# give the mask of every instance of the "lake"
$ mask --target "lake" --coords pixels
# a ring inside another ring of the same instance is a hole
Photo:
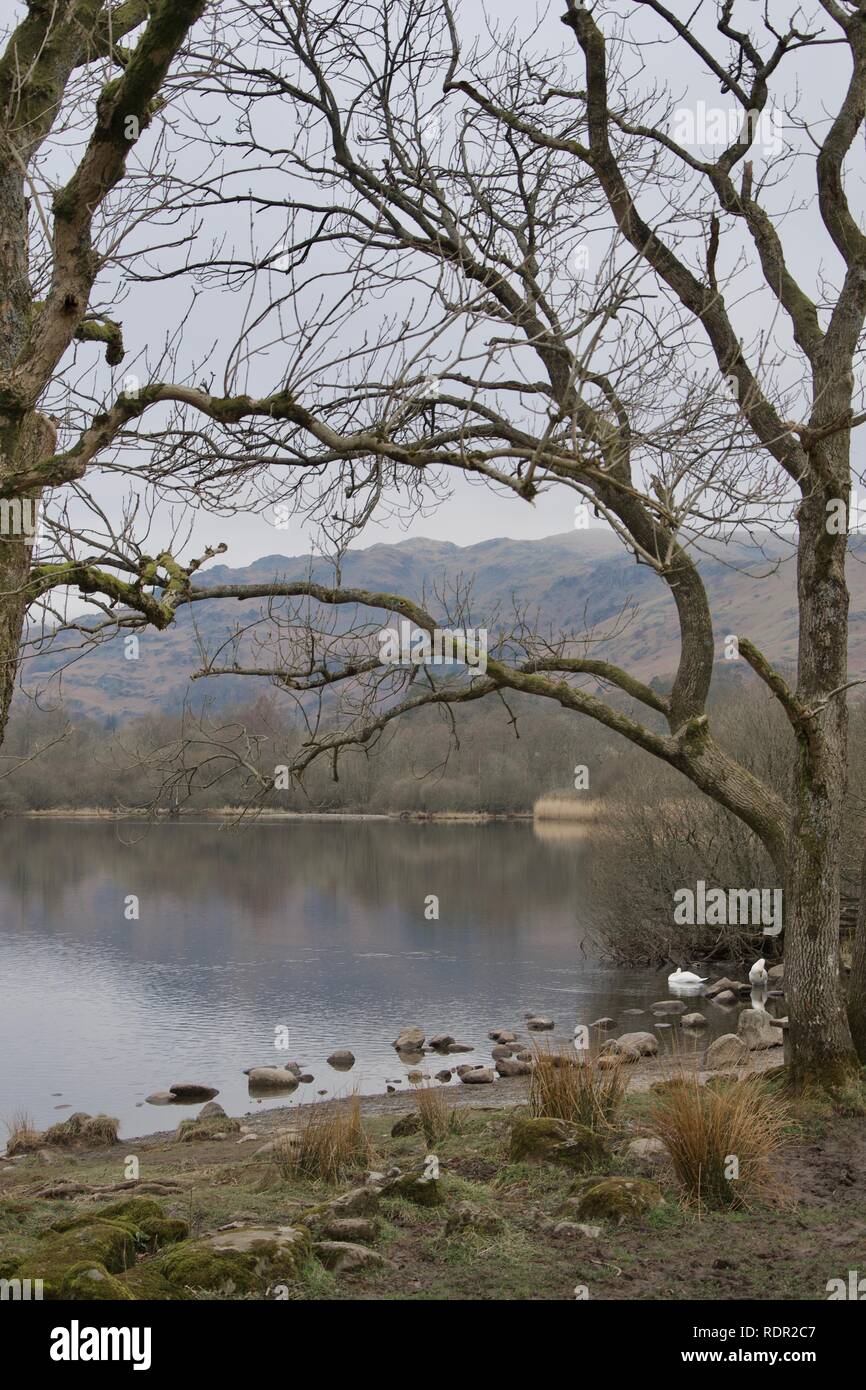
[[[219,1102],[232,1114],[348,1093],[407,1089],[407,1068],[390,1045],[403,1025],[419,1024],[429,1035],[445,1030],[477,1050],[465,1057],[426,1057],[422,1069],[431,1073],[466,1060],[489,1060],[488,1030],[500,1026],[522,1031],[526,1014],[540,1010],[556,1020],[556,1037],[571,1037],[575,1026],[609,1014],[627,1027],[652,1027],[652,1019],[623,1020],[622,1011],[667,998],[666,971],[621,971],[594,959],[590,945],[591,907],[586,893],[586,839],[536,830],[530,823],[456,823],[259,821],[236,830],[188,819],[146,827],[135,822],[10,819],[0,823],[0,1121],[24,1108],[41,1128],[75,1110],[116,1115],[126,1137],[166,1129],[198,1107],[153,1107],[144,1098],[179,1081],[200,1081],[219,1089]],[[315,1078],[287,1097],[257,1103],[248,1093],[244,1067],[298,1060]],[[337,1048],[350,1048],[357,1060],[351,1072],[336,1072],[325,1060]],[[722,1010],[701,1005],[717,1018],[704,1038],[732,1027]],[[274,1048],[277,1029],[288,1029],[288,1052]],[[439,898],[439,920],[425,918],[431,894]],[[138,898],[138,921],[125,916],[131,897]]]

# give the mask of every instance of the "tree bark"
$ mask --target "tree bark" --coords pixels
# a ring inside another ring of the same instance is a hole
[[[847,534],[831,534],[827,528],[828,503],[849,499],[849,436],[846,430],[812,451],[813,479],[799,508],[798,568],[799,638],[797,701],[803,709],[797,740],[786,878],[785,979],[790,1025],[790,1063],[793,1080],[799,1085],[813,1083],[833,1087],[850,1079],[859,1070],[840,979],[840,853],[843,807],[847,781],[847,654],[849,598],[845,573]],[[816,383],[816,398],[830,418],[840,418],[848,404],[844,370]]]

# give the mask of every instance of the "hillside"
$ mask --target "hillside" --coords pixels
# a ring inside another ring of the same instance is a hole
[[[600,532],[567,532],[540,540],[497,539],[466,547],[423,538],[356,550],[345,558],[343,584],[382,589],[419,599],[426,591],[430,608],[438,608],[430,594],[472,580],[472,614],[476,625],[508,623],[517,604],[545,629],[595,629],[594,654],[612,660],[645,679],[663,677],[675,669],[678,650],[675,610],[669,594],[648,566],[636,563],[611,534]],[[43,654],[25,664],[24,688],[54,703],[60,697],[69,710],[122,720],[151,712],[177,710],[189,689],[189,675],[200,665],[199,643],[214,651],[241,622],[249,622],[260,605],[216,600],[179,613],[174,627],[164,633],[148,632],[140,638],[140,660],[124,660],[122,638],[114,638],[70,661],[70,653]],[[777,542],[776,564],[750,545],[718,546],[701,563],[712,605],[719,657],[724,636],[732,631],[748,635],[776,663],[796,659],[795,564],[788,547]],[[274,553],[240,569],[217,565],[201,574],[201,584],[261,583],[272,578],[334,580],[328,564],[308,556],[287,557]],[[849,562],[852,655],[866,635],[866,544],[858,537]],[[206,695],[219,703],[250,697],[257,682],[236,678],[209,678],[193,685],[196,700]],[[738,674],[725,662],[720,669],[726,677]]]

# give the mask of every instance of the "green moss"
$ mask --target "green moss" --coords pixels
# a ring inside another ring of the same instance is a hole
[[[556,1163],[583,1172],[605,1166],[609,1157],[605,1142],[599,1134],[585,1126],[567,1123],[561,1120],[545,1118],[520,1118],[513,1124],[510,1145],[510,1159],[517,1162]]]
[[[184,1290],[171,1283],[153,1261],[141,1261],[118,1277],[120,1284],[127,1289],[134,1299],[142,1301],[168,1301],[172,1300],[185,1301],[188,1297]]]
[[[202,1119],[194,1118],[182,1120],[176,1132],[177,1142],[188,1142],[205,1141],[212,1139],[214,1135],[236,1133],[240,1131],[240,1123],[235,1119],[226,1115],[215,1115]]]
[[[183,1288],[233,1295],[254,1294],[264,1296],[272,1285],[296,1279],[312,1249],[308,1231],[292,1228],[267,1228],[261,1227],[222,1233],[199,1240],[183,1242],[161,1257],[158,1268],[170,1282]]]
[[[189,1227],[187,1222],[181,1219],[160,1216],[145,1218],[141,1223],[141,1230],[147,1239],[148,1244],[151,1249],[155,1250],[164,1246],[181,1242],[189,1238]]]
[[[83,1265],[104,1267],[106,1271],[113,1273],[121,1272],[134,1262],[136,1247],[136,1234],[133,1228],[119,1222],[100,1221],[92,1218],[77,1219],[62,1232],[49,1232],[26,1254],[19,1258],[19,1269],[25,1270],[29,1277],[43,1278],[45,1299],[64,1297],[62,1290],[65,1277],[71,1268]]]
[[[576,1212],[580,1219],[588,1221],[612,1221],[618,1224],[639,1220],[664,1203],[663,1194],[656,1184],[646,1179],[610,1177],[592,1183],[583,1182],[577,1190],[578,1200],[576,1206]]]
[[[61,1296],[64,1300],[79,1301],[131,1301],[133,1296],[129,1289],[116,1277],[105,1269],[102,1265],[85,1261],[68,1268],[62,1282]]]
[[[430,1207],[441,1205],[444,1201],[439,1182],[435,1179],[424,1178],[422,1169],[416,1172],[405,1174],[389,1183],[383,1191],[383,1195],[400,1197],[419,1206]]]

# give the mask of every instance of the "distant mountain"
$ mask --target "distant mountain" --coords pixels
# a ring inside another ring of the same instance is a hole
[[[473,623],[510,625],[516,607],[546,630],[593,628],[595,636],[609,638],[594,645],[591,654],[609,659],[646,680],[668,677],[678,662],[676,611],[666,587],[607,531],[573,531],[539,540],[496,539],[465,547],[422,538],[353,551],[344,559],[342,584],[387,591],[418,599],[426,592],[428,607],[441,614],[434,594],[471,582]],[[189,676],[200,664],[200,644],[212,652],[242,623],[249,623],[261,605],[219,600],[179,612],[174,626],[163,633],[143,632],[137,662],[124,659],[122,637],[114,638],[69,662],[70,652],[43,655],[25,664],[25,688],[61,698],[68,709],[117,720],[178,708],[190,690]],[[735,676],[734,663],[721,661],[724,637],[731,632],[747,635],[776,663],[796,660],[796,566],[789,547],[779,540],[769,558],[748,544],[717,545],[699,561],[711,600],[721,675]],[[306,579],[334,583],[330,565],[315,557],[268,555],[241,569],[215,565],[198,576],[201,586]],[[856,537],[850,558],[852,666],[866,633],[866,540]],[[221,704],[253,695],[257,680],[226,677],[195,681],[191,690],[197,702],[205,695]]]

